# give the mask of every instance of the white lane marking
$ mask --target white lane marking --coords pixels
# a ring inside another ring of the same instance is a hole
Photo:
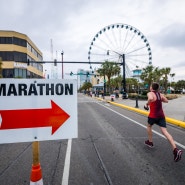
[[[115,113],[121,116],[122,117],[123,117],[129,120],[142,127],[146,129],[147,127],[136,121],[126,116],[125,116],[118,112],[102,104],[98,103],[96,103],[102,106]],[[152,130],[152,132],[166,139],[166,137],[160,133],[154,130]],[[182,144],[176,141],[175,140],[176,145],[180,146],[181,148],[185,149],[185,146]]]
[[[68,141],[66,153],[64,167],[63,175],[62,180],[62,184],[60,185],[68,185],[69,177],[70,164],[70,160],[71,152],[72,139],[69,139]]]

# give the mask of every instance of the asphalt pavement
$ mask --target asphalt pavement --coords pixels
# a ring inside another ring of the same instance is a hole
[[[185,122],[185,95],[179,95],[178,98],[171,100],[170,99],[168,103],[163,103],[163,109],[166,116],[170,118]],[[114,101],[116,103],[122,104],[128,106],[136,108],[143,110],[145,109],[143,108],[146,103],[146,100],[138,100],[138,101],[131,99],[122,99],[121,96],[119,98],[115,98]],[[109,96],[105,96],[104,100],[107,101],[111,101],[111,97]]]

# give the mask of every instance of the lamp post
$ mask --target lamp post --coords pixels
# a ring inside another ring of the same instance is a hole
[[[126,94],[126,82],[125,69],[125,54],[123,54],[122,57],[123,73],[123,89]]]
[[[104,96],[106,96],[106,83],[105,72],[104,74],[104,94],[103,92]],[[103,98],[104,98],[104,97],[103,96]]]
[[[64,79],[63,72],[63,58],[64,52],[62,50],[61,55],[62,67],[62,79]]]

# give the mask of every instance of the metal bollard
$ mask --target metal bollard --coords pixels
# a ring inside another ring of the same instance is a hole
[[[138,103],[138,96],[136,96],[136,104],[135,108],[139,108]]]

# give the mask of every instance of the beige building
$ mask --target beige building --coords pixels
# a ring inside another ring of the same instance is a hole
[[[38,61],[43,61],[43,58],[42,53],[27,35],[13,31],[10,31],[0,30],[0,57],[2,60],[2,74],[3,78],[43,78],[43,65]],[[36,61],[34,62],[30,62],[28,66],[28,61]]]

